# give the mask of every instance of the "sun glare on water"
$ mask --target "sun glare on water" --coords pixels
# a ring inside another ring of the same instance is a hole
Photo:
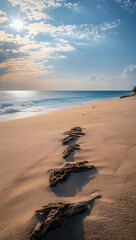
[[[11,25],[12,27],[18,31],[22,30],[24,25],[22,20],[18,19],[15,19]]]

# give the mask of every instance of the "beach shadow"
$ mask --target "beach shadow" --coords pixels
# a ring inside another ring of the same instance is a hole
[[[89,209],[84,212],[73,216],[67,219],[56,229],[46,234],[46,236],[41,239],[43,240],[84,240],[84,227],[83,223],[85,218],[90,215],[91,212],[93,208],[95,199],[89,206],[88,208]],[[99,197],[100,199],[100,196]]]
[[[78,173],[72,173],[67,181],[68,182],[59,183],[54,187],[51,188],[52,192],[59,197],[73,197],[78,193],[76,192],[81,192],[83,187],[89,182],[94,179],[96,175],[98,172],[96,168],[91,170],[90,170],[86,172]]]
[[[67,144],[64,146],[69,146],[74,144],[78,141],[79,137],[77,137],[77,138],[71,141]]]
[[[73,152],[66,158],[62,158],[67,162],[74,162],[74,159],[75,153],[80,151],[82,150],[77,150]]]

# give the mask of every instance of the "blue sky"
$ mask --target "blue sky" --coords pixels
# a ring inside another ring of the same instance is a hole
[[[77,1],[67,0],[0,0],[0,89],[3,90],[127,90],[132,88],[136,83],[136,29],[135,25],[136,21],[136,1],[130,0],[82,0]]]

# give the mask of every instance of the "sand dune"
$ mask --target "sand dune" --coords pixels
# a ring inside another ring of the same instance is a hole
[[[87,212],[68,219],[57,229],[47,234],[44,239],[47,240],[104,240],[134,240],[136,235],[136,168],[136,136],[135,132],[136,120],[136,97],[107,101],[84,105],[84,106],[63,110],[28,118],[4,122],[0,123],[0,201],[0,240],[27,240],[37,221],[37,216],[33,212],[50,202],[62,201],[69,202],[81,201],[88,198],[92,193],[98,193],[103,197],[95,201]],[[49,188],[49,175],[50,171],[62,166],[71,161],[84,161],[84,159],[96,167],[95,173],[87,172],[72,174],[66,183],[60,184],[53,188]],[[63,159],[63,152],[65,148],[61,142],[64,132],[76,126],[83,127],[85,135],[78,139],[76,143],[80,144],[81,150],[74,153],[67,159]]]

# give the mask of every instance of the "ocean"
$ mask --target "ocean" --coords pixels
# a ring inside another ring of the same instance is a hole
[[[0,121],[5,121],[10,120],[32,116],[53,111],[60,109],[64,109],[85,104],[90,103],[111,99],[118,98],[123,95],[129,94],[132,92],[128,91],[0,91]]]

